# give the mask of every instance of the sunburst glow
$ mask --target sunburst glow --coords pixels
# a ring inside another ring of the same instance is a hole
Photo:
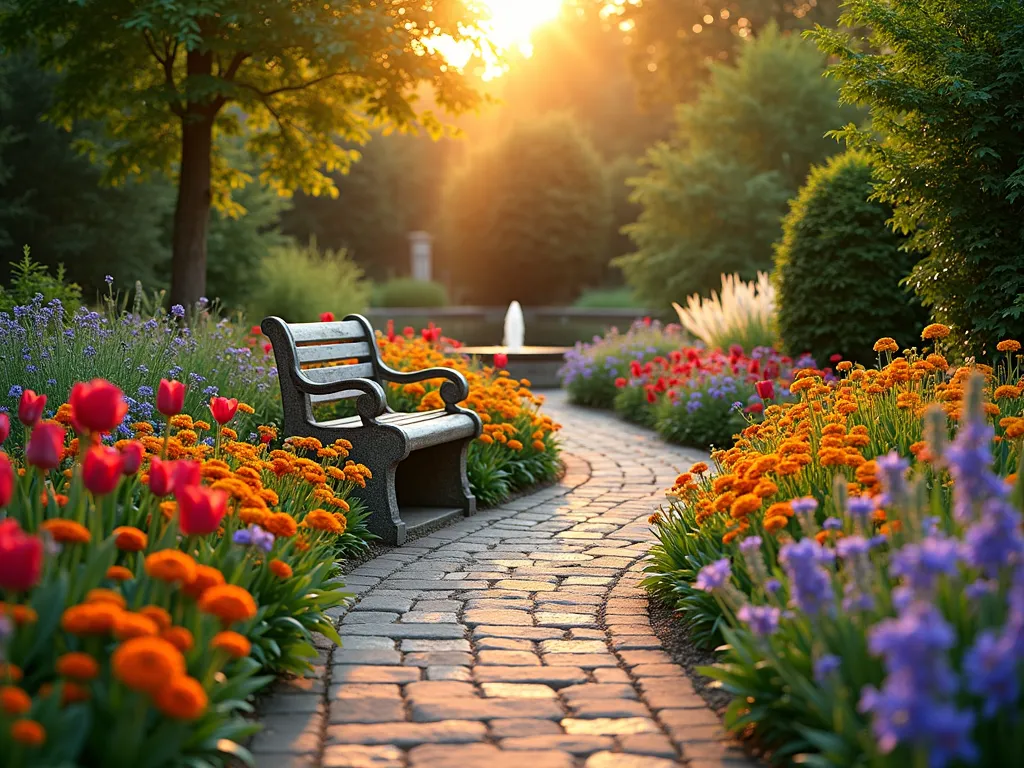
[[[475,0],[478,8],[485,18],[479,23],[479,32],[483,40],[484,79],[491,79],[505,71],[499,60],[500,55],[514,50],[527,57],[532,55],[531,36],[537,28],[558,17],[564,0]],[[460,68],[465,67],[474,53],[474,45],[468,41],[460,44],[449,38],[436,38],[431,45],[443,54],[453,66]]]

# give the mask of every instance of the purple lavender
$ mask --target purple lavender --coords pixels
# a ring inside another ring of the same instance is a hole
[[[737,617],[747,625],[752,634],[761,637],[769,636],[775,633],[778,629],[781,617],[781,610],[773,606],[763,605],[757,606],[749,604],[744,604],[737,613]]]
[[[696,589],[704,591],[711,592],[720,589],[728,583],[731,577],[731,567],[729,558],[722,558],[702,568],[698,575],[695,584]]]
[[[832,609],[834,597],[830,573],[822,566],[832,561],[833,553],[823,548],[813,538],[807,538],[797,542],[789,542],[781,548],[779,558],[787,574],[790,589],[791,605],[811,617]]]

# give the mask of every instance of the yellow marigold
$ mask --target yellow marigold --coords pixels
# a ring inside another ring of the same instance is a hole
[[[88,543],[91,539],[91,534],[87,528],[79,523],[69,520],[56,518],[43,521],[40,527],[51,535],[56,542],[68,544]]]
[[[286,513],[274,513],[267,516],[265,523],[265,528],[271,533],[278,537],[283,537],[287,538],[295,535],[297,531],[297,524],[294,518]]]
[[[950,329],[948,326],[938,323],[933,323],[926,326],[921,333],[921,338],[924,340],[929,340],[940,339],[948,337],[950,333]]]
[[[176,550],[169,549],[153,553],[147,556],[145,560],[145,568],[147,573],[154,578],[170,583],[187,584],[196,578],[196,561],[187,554]]]
[[[995,391],[993,395],[994,399],[1015,399],[1021,397],[1021,389],[1011,385],[1001,385],[995,389]]]
[[[176,678],[185,675],[186,665],[183,654],[173,645],[160,637],[138,637],[127,640],[118,647],[111,656],[111,662],[114,675],[123,683],[131,689],[151,693],[156,693]]]
[[[884,352],[896,352],[899,348],[895,340],[890,337],[882,337],[876,341],[873,347],[874,351],[879,353]]]
[[[198,443],[198,435],[194,430],[188,429],[181,429],[176,434],[176,438],[180,441],[182,445],[189,447],[194,446]]]
[[[238,435],[236,431],[226,426],[221,428],[221,433],[223,438],[229,440],[237,440]]]
[[[168,642],[182,653],[188,652],[194,645],[194,639],[192,634],[187,628],[174,626],[176,627],[170,627],[162,631],[160,637]]]
[[[235,585],[226,584],[212,587],[204,592],[199,602],[199,607],[202,612],[217,616],[225,625],[253,618],[257,611],[257,606],[251,594],[243,588]]]
[[[255,413],[254,408],[250,405],[244,402],[239,402],[237,408],[241,412],[251,415]]]
[[[269,568],[274,575],[281,579],[287,579],[292,577],[293,573],[291,566],[287,563],[279,559],[272,559],[269,564]]]
[[[64,654],[57,659],[56,666],[57,673],[63,677],[81,681],[89,681],[98,676],[100,668],[98,662],[89,654],[81,652],[70,652]]]
[[[212,587],[224,584],[226,580],[222,572],[215,567],[204,565],[197,565],[194,577],[185,586],[185,593],[194,599],[199,599],[206,591]]]
[[[161,713],[173,719],[184,720],[193,720],[202,715],[208,704],[208,697],[202,685],[198,680],[181,674],[171,679],[168,684],[155,692],[154,703]]]
[[[202,420],[195,420],[193,423],[193,429],[197,431],[207,431],[211,429],[211,425],[207,422]]]
[[[131,430],[138,436],[152,435],[154,432],[154,428],[152,424],[147,422],[137,422],[130,425]]]
[[[660,525],[662,520],[661,515],[658,511],[649,516],[648,521],[649,525]]]
[[[96,588],[88,591],[85,597],[84,603],[108,603],[113,604],[123,609],[126,607],[126,601],[123,595],[113,590],[101,588]]]
[[[4,686],[0,688],[0,710],[9,716],[16,717],[27,713],[31,708],[31,697],[21,688],[14,686]]]
[[[46,740],[46,731],[43,725],[34,720],[28,719],[20,719],[12,723],[10,728],[11,738],[16,742],[24,746],[36,748],[42,746]]]
[[[170,521],[174,517],[177,512],[178,506],[176,501],[171,500],[161,501],[158,507],[164,520]]]
[[[157,626],[159,631],[161,632],[169,628],[173,622],[170,614],[167,610],[160,606],[154,605],[148,605],[139,609],[138,613],[152,621]]]
[[[853,366],[853,363],[849,361],[841,361],[836,364],[836,370],[842,372],[846,372],[851,370]]]
[[[224,651],[233,658],[241,658],[249,655],[251,648],[251,643],[245,636],[237,632],[228,630],[217,633],[211,640],[211,647],[215,649]]]
[[[1018,352],[1021,348],[1021,343],[1015,340],[1007,339],[1008,340],[1003,340],[997,343],[996,349],[1001,352]]]
[[[760,507],[762,502],[760,497],[752,493],[747,493],[736,498],[731,505],[730,509],[730,513],[733,518],[738,519],[745,517]]]
[[[129,526],[121,526],[112,530],[116,540],[115,542],[118,549],[125,551],[135,552],[144,550],[148,545],[148,539],[147,534],[137,528]]]
[[[243,524],[247,526],[252,525],[258,525],[265,528],[267,519],[270,515],[267,509],[256,507],[243,507],[239,513],[239,517]]]

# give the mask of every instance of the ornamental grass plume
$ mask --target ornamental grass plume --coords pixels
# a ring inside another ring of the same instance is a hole
[[[766,272],[758,272],[756,282],[744,282],[737,274],[721,276],[722,285],[720,293],[712,291],[710,298],[702,298],[698,293],[688,297],[686,309],[673,302],[681,325],[710,348],[727,349],[734,344],[746,349],[773,346],[776,340],[775,325],[775,290]]]

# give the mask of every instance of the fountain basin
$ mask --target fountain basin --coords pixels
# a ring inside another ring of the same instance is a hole
[[[494,354],[505,354],[508,358],[506,368],[511,376],[518,379],[527,378],[535,389],[558,388],[560,384],[558,370],[563,366],[565,353],[571,348],[554,346],[522,346],[515,352],[510,352],[506,346],[497,345],[493,346],[472,346],[460,347],[457,352],[482,358],[485,364],[492,364]]]

